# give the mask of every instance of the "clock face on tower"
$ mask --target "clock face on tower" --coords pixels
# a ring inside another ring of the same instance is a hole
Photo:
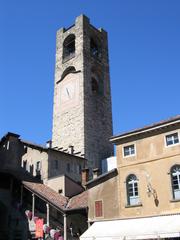
[[[64,102],[71,101],[75,96],[75,91],[76,85],[75,87],[75,82],[71,81],[72,82],[69,82],[63,85],[61,91],[61,100],[62,104]]]
[[[69,73],[60,83],[60,101],[61,107],[62,109],[66,109],[72,107],[77,104],[78,104],[79,96],[79,78],[78,74]]]

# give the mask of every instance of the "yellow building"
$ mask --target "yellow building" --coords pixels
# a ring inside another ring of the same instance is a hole
[[[119,181],[118,194],[120,197],[120,203],[119,213],[121,218],[128,217],[148,216],[176,212],[180,210],[180,133],[180,116],[168,120],[123,134],[111,138],[111,142],[115,143],[117,147],[117,166],[119,173]]]
[[[131,239],[172,238],[179,238],[180,234],[180,167],[180,116],[175,117],[161,122],[112,137],[110,141],[116,145],[117,155],[117,166],[118,176],[113,176],[102,183],[92,185],[92,181],[88,184],[91,203],[89,206],[89,221],[94,223],[85,234],[82,235],[81,239],[87,239],[87,235],[91,239],[99,239],[103,237],[105,239],[116,239],[127,238]],[[96,216],[96,201],[101,199],[101,218]],[[99,175],[98,179],[94,179],[94,183],[99,181],[103,177]],[[110,181],[115,184],[109,188]]]

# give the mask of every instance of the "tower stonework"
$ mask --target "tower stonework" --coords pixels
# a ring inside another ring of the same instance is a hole
[[[100,167],[100,161],[112,155],[113,153],[113,146],[109,141],[109,137],[112,136],[112,118],[111,99],[110,84],[109,69],[108,52],[107,33],[102,29],[97,29],[90,24],[89,20],[86,16],[82,15],[76,18],[75,24],[67,29],[63,28],[57,31],[55,77],[54,98],[53,121],[53,127],[52,146],[67,152],[70,148],[72,153],[84,157],[88,160],[87,165],[90,169]]]

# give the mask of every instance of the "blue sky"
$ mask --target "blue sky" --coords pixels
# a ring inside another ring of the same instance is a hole
[[[1,84],[0,93],[0,137],[9,131],[20,134],[22,138],[38,143],[42,143],[51,138],[54,78],[55,50],[55,40],[57,28],[72,26],[76,17],[83,13],[89,17],[93,25],[104,28],[108,32],[111,81],[113,112],[113,122],[114,134],[126,131],[165,119],[179,114],[180,92],[180,0],[170,0],[77,0],[71,0],[67,1],[61,0],[1,0],[0,7],[0,80]]]

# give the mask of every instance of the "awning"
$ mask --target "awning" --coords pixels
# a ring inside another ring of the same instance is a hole
[[[85,233],[81,235],[80,240],[101,240],[120,239],[124,240],[141,239],[167,238],[176,237],[180,237],[180,214],[175,214],[173,215],[160,216],[150,217],[139,218],[105,221],[101,221],[93,223],[93,224]]]

